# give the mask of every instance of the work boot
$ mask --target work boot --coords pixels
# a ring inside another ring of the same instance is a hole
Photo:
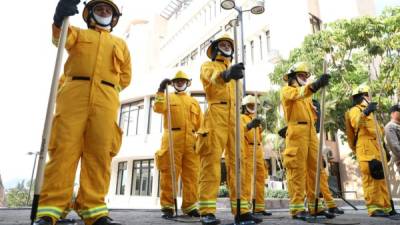
[[[331,207],[333,208],[328,208],[328,212],[330,213],[337,214],[344,214],[344,211],[341,209],[337,207]]]
[[[291,217],[293,218],[291,219],[304,220],[302,221],[307,221],[308,218],[310,218],[309,212],[308,214],[306,211],[301,211],[299,212]]]
[[[40,217],[38,220],[33,223],[33,225],[52,225],[53,221],[52,223],[52,218],[47,216],[43,216],[45,217]]]
[[[262,221],[263,220],[259,218],[255,216],[254,216],[249,212],[247,213],[241,214],[239,218],[239,221],[238,221],[237,214],[235,217],[235,221],[236,221],[240,222],[242,224],[247,224],[245,225],[250,224],[248,225],[252,224],[261,223]]]
[[[200,217],[200,215],[197,209],[194,209],[187,213],[188,216],[193,217]]]
[[[202,225],[215,225],[220,224],[221,221],[220,220],[216,218],[214,214],[209,213],[209,214],[202,215],[201,218]]]
[[[162,212],[162,216],[160,216],[164,219],[169,219],[174,217],[174,212],[173,210],[168,208],[165,208],[161,210]]]
[[[258,211],[254,213],[254,215],[259,216],[259,215],[262,216],[272,216],[272,213],[265,210],[261,211]]]
[[[373,217],[388,217],[389,215],[390,214],[386,213],[382,210],[378,209],[378,210],[373,211],[370,216]]]
[[[319,212],[315,215],[313,214],[310,216],[324,216],[328,219],[332,219],[336,217],[336,215],[332,213],[328,212],[324,210]]]
[[[93,225],[122,225],[121,223],[113,221],[110,217],[106,216],[102,216],[104,217],[101,217],[94,222]]]

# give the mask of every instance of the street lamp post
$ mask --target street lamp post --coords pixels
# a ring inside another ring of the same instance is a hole
[[[26,154],[31,155],[35,155],[34,160],[34,162],[31,176],[30,183],[29,191],[28,193],[26,205],[28,206],[29,205],[31,190],[33,182],[33,178],[35,169],[36,167],[37,157],[39,154],[39,152],[29,152]]]
[[[236,104],[235,115],[236,113],[235,136],[235,170],[236,182],[235,186],[236,192],[236,213],[235,224],[240,224],[240,218],[241,198],[240,200],[241,192],[241,170],[240,159],[241,158],[240,147],[240,101],[239,80],[236,80],[236,88],[235,94]],[[242,10],[242,8],[236,5],[234,0],[222,0],[221,3],[221,7],[226,10],[235,9],[238,13],[236,21],[229,22],[234,26],[234,32],[235,50],[239,49],[238,48],[237,43],[237,25],[238,21],[240,25],[241,47],[241,60],[243,64],[245,64],[244,49],[243,19],[243,12],[249,11],[254,14],[260,14],[264,12],[264,1],[257,1],[257,4],[249,10]],[[246,94],[245,83],[245,75],[243,78],[243,93]],[[236,50],[235,59],[235,63],[238,63],[237,51]]]
[[[247,10],[243,10],[242,7],[236,5],[235,1],[233,0],[224,0],[222,1],[221,2],[221,7],[226,10],[228,10],[235,9],[238,13],[236,20],[236,21],[232,20],[229,24],[234,27],[234,31],[237,35],[237,26],[240,25],[240,36],[241,42],[240,46],[241,50],[241,60],[244,65],[245,63],[244,42],[244,34],[243,17],[243,13],[246,12],[250,12],[255,15],[261,14],[265,12],[264,1],[262,0],[258,0],[256,1],[254,6]],[[246,84],[245,75],[243,78],[243,93],[246,94]],[[234,38],[235,40],[235,44],[237,44],[238,43],[236,35]],[[238,63],[237,58],[236,56],[235,60],[237,64]],[[236,54],[234,55],[237,55],[237,51]]]

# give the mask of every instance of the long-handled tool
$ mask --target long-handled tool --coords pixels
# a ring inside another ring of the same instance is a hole
[[[256,177],[257,173],[256,166],[256,153],[258,145],[257,136],[257,130],[258,129],[254,128],[253,147],[253,156],[252,161],[253,165],[252,184],[252,210],[253,214],[255,213],[256,199]],[[255,113],[254,118],[257,118],[257,97],[257,92],[255,92],[255,104],[254,109]]]
[[[171,119],[171,115],[170,102],[169,95],[168,86],[167,84],[165,94],[166,98],[167,110],[167,114],[168,134],[169,151],[170,161],[170,166],[172,190],[172,195],[174,200],[174,204],[176,217],[178,217],[177,197],[176,186],[176,178],[175,161],[174,156],[173,139],[172,128]]]
[[[347,200],[345,199],[341,193],[337,190],[335,190],[331,187],[329,187],[330,191],[341,198],[341,199],[355,210],[358,210],[358,208],[357,208]]]
[[[50,134],[52,121],[53,121],[53,114],[55,106],[55,102],[56,96],[59,77],[60,72],[61,68],[64,49],[67,37],[69,21],[67,16],[63,21],[61,28],[59,43],[57,53],[56,61],[54,69],[49,97],[48,102],[46,115],[42,137],[36,176],[35,181],[34,195],[32,205],[30,218],[31,220],[31,225],[33,225],[34,221],[36,218],[39,202],[40,197],[40,193],[42,186],[46,161],[46,159]]]
[[[372,113],[373,119],[375,126],[376,140],[380,151],[381,159],[382,159],[384,176],[388,194],[392,210],[389,215],[392,215],[394,219],[395,217],[399,217],[399,214],[396,212],[392,196],[389,179],[389,175],[387,162],[386,153],[382,143],[382,138],[380,128],[378,123],[377,118],[375,113]],[[371,84],[371,68],[369,71],[369,81]],[[369,92],[369,94],[370,98],[372,98],[372,91],[370,87]],[[371,64],[373,63],[372,61]]]
[[[322,162],[322,151],[324,143],[324,126],[325,106],[325,96],[326,88],[322,86],[321,93],[321,104],[320,121],[320,125],[319,123],[320,128],[319,147],[317,157],[316,180],[315,178],[315,199],[314,212],[316,216],[318,212],[318,204],[320,192],[320,174]],[[327,54],[325,57],[323,65],[323,73],[325,74],[327,73],[328,59],[329,55]]]

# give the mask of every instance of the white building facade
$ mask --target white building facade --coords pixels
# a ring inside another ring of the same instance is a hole
[[[152,107],[156,91],[161,80],[173,76],[172,72],[174,67],[182,68],[192,79],[191,93],[199,102],[203,110],[207,107],[200,80],[200,65],[207,60],[206,50],[211,40],[216,37],[225,33],[233,34],[232,28],[227,24],[238,15],[235,10],[225,10],[220,7],[220,0],[171,0],[159,15],[151,18],[148,24],[127,31],[127,42],[131,49],[133,68],[132,85],[121,93],[121,106],[119,124],[124,133],[122,146],[120,152],[113,160],[112,167],[111,183],[107,200],[110,207],[115,208],[159,208],[159,178],[157,168],[155,168],[154,155],[160,146],[162,131],[162,119],[160,115],[153,112]],[[266,92],[272,88],[267,75],[273,71],[274,65],[280,58],[287,58],[291,49],[300,46],[305,36],[322,29],[322,24],[339,19],[375,14],[373,0],[265,0],[265,13],[258,15],[253,15],[248,11],[243,16],[246,71],[246,90],[252,92]],[[247,10],[254,2],[250,0],[240,0],[235,3]],[[273,168],[270,174],[276,173],[275,159],[270,159]],[[137,57],[141,59],[141,63],[134,63]],[[128,5],[124,11],[130,10]],[[340,155],[337,160],[339,165]]]

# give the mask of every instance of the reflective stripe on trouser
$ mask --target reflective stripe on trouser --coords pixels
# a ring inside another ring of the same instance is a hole
[[[51,137],[49,141],[49,161],[46,165],[43,185],[40,198],[39,207],[45,207],[50,206],[62,209],[63,211],[69,208],[72,196],[76,169],[79,161],[81,162],[80,179],[80,185],[74,208],[77,212],[89,210],[97,207],[105,205],[104,199],[109,190],[110,171],[112,156],[118,153],[121,137],[121,132],[115,121],[119,104],[118,95],[115,90],[107,86],[89,82],[81,82],[69,81],[64,84],[62,89],[57,96],[57,106],[52,128]],[[100,213],[90,214],[85,221],[87,225],[91,224],[90,220],[93,220],[107,214],[106,210]],[[40,215],[45,215],[44,212]]]
[[[322,169],[320,175],[320,192],[322,193],[323,197],[326,207],[331,208],[337,207],[337,206],[331,193],[329,187],[328,181],[328,177],[325,170],[326,169]]]
[[[39,208],[38,206],[37,217],[38,218],[45,216],[49,216],[53,218],[53,221],[55,221],[59,219],[63,213],[63,209],[57,208],[59,207],[45,206],[40,206]]]
[[[291,215],[294,215],[301,211],[304,211],[304,194],[306,194],[310,207],[310,203],[315,201],[315,179],[316,171],[317,145],[317,138],[315,130],[312,124],[306,125],[293,125],[289,124],[288,129],[288,136],[286,139],[286,148],[283,154],[284,156],[284,165],[286,169],[290,202],[289,206]],[[323,210],[323,208],[318,208],[318,212]],[[318,201],[322,203],[322,200]]]
[[[186,138],[182,137],[178,132],[173,132],[174,138],[174,153],[175,163],[176,181],[175,185],[178,187],[177,183],[180,176],[181,177],[182,185],[182,204],[181,208],[184,213],[188,213],[192,210],[197,208],[198,196],[199,159],[198,155],[195,153],[193,148],[194,142],[185,143]],[[165,152],[160,155],[156,153],[157,164],[160,168],[160,203],[162,208],[167,208],[171,205],[174,210],[174,202],[172,190],[172,177],[170,167],[170,160],[168,148],[168,135],[166,132],[163,136],[163,140],[162,149],[165,148]]]
[[[380,209],[384,211],[391,207],[390,206],[389,197],[385,181],[385,179],[377,180],[371,177],[369,169],[368,162],[363,161],[359,163],[362,181],[362,185],[364,193],[365,204],[366,204],[368,210],[368,214],[371,215],[373,211]]]
[[[225,158],[227,170],[227,182],[231,201],[236,201],[235,172],[235,109],[233,104],[228,103],[226,104],[210,104],[205,114],[204,122],[205,128],[209,130],[207,138],[207,147],[203,148],[199,151],[201,168],[200,169],[200,190],[199,205],[201,215],[210,213],[215,214],[216,210],[216,206],[215,204],[220,184],[221,172],[221,157],[224,149],[225,151]],[[243,187],[245,174],[242,167],[241,176],[241,186]],[[248,203],[241,192],[241,201]],[[241,213],[249,212],[248,207],[241,210]],[[243,139],[241,139],[241,154],[243,154]],[[232,208],[233,215],[236,213],[236,209]],[[242,157],[241,164],[244,165],[244,160]],[[242,126],[241,132],[243,132],[243,128]]]
[[[81,210],[78,212],[82,219],[86,219],[90,218],[99,217],[101,215],[108,215],[108,210],[106,205],[101,205],[103,206],[100,206],[85,210]]]

